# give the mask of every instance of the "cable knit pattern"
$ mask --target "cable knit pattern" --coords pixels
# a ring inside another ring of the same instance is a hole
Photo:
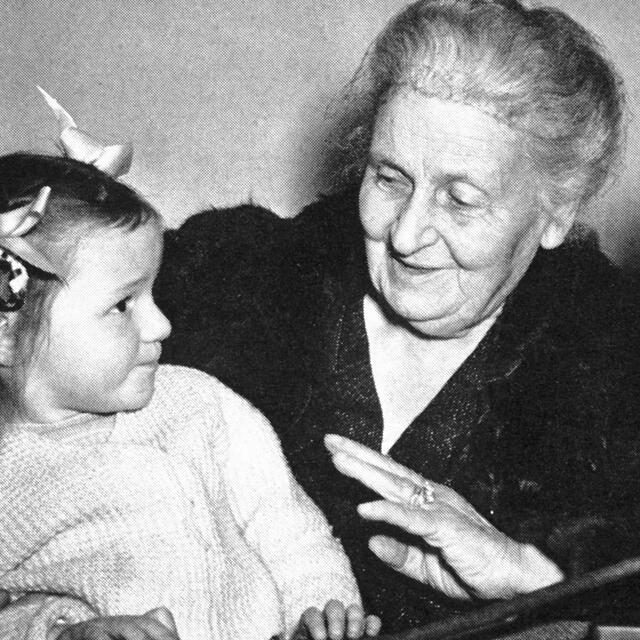
[[[318,509],[292,479],[270,425],[256,409],[212,377],[189,369],[162,365],[158,371],[155,394],[149,406],[137,412],[117,414],[115,420],[97,417],[55,425],[19,425],[6,429],[0,449],[0,498],[4,507],[0,513],[0,587],[18,593],[34,591],[65,594],[79,599],[77,610],[61,597],[44,604],[40,596],[20,605],[24,625],[16,624],[16,604],[0,614],[0,637],[42,639],[42,626],[32,622],[46,608],[49,619],[58,600],[62,619],[88,618],[91,607],[102,615],[138,614],[162,604],[173,611],[182,640],[255,638],[261,640],[293,628],[306,606],[321,606],[332,597],[349,604],[360,601],[347,559]]]

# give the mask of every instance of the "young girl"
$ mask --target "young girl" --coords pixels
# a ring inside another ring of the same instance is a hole
[[[154,302],[152,291],[162,252],[162,227],[157,212],[129,188],[91,165],[65,158],[16,153],[0,158],[0,376],[3,397],[0,439],[0,588],[22,597],[0,614],[0,636],[46,639],[92,637],[166,640],[177,635],[167,611],[143,613],[161,606],[171,611],[182,640],[266,639],[292,631],[306,607],[322,607],[331,597],[339,601],[304,614],[315,638],[346,635],[376,634],[378,619],[364,618],[348,561],[317,508],[292,479],[270,426],[254,408],[214,379],[194,370],[158,365],[162,343],[171,326]]]

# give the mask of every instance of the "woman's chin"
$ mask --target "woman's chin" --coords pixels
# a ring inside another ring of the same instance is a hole
[[[437,325],[441,323],[446,324],[455,320],[459,306],[453,301],[443,300],[442,296],[432,295],[407,294],[406,292],[391,291],[387,296],[383,291],[381,294],[385,307],[400,321],[412,326],[416,324],[430,324]]]
[[[415,333],[428,338],[444,339],[464,336],[475,324],[462,311],[461,306],[453,305],[445,307],[440,300],[435,300],[429,305],[423,300],[411,305],[405,300],[396,300],[392,299],[386,301],[386,312],[391,319],[398,324],[402,324]]]
[[[465,336],[469,329],[459,318],[454,317],[441,318],[426,320],[414,320],[407,323],[414,332],[426,338],[441,339],[450,339]]]

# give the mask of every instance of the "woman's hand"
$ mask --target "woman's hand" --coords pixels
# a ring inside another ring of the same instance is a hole
[[[452,597],[459,598],[505,599],[550,585],[563,579],[563,574],[555,564],[531,545],[518,543],[498,530],[477,512],[464,498],[448,487],[428,481],[419,474],[364,446],[340,436],[328,435],[324,440],[336,467],[340,472],[361,482],[381,495],[385,500],[359,505],[358,512],[363,518],[387,522],[424,539],[427,548],[408,545],[386,536],[376,536],[370,539],[369,548],[381,559],[397,570]]]
[[[381,625],[380,619],[374,615],[365,616],[363,609],[355,604],[345,608],[344,604],[336,600],[330,600],[322,611],[315,607],[308,608],[302,615],[301,622],[307,629],[312,640],[340,640],[344,638],[355,639],[365,636],[374,636],[379,633]]]
[[[66,626],[60,631],[52,630],[46,640],[179,640],[175,623],[172,615],[168,609],[161,607],[149,611],[142,615],[112,616],[98,617],[79,623]]]

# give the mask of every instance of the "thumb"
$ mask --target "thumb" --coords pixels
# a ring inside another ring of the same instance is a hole
[[[449,570],[441,565],[440,559],[437,554],[429,554],[416,547],[404,544],[392,538],[384,536],[373,536],[369,542],[369,547],[375,555],[394,569],[407,576],[422,583],[430,586],[450,597],[461,599],[469,599],[470,597],[460,580]]]
[[[176,624],[172,613],[165,607],[160,607],[147,611],[144,616],[152,618],[166,627],[175,634],[178,635]]]
[[[385,536],[373,536],[369,541],[369,548],[379,559],[388,564],[393,568],[397,569],[401,569],[407,561],[409,550],[408,546],[392,538]]]

